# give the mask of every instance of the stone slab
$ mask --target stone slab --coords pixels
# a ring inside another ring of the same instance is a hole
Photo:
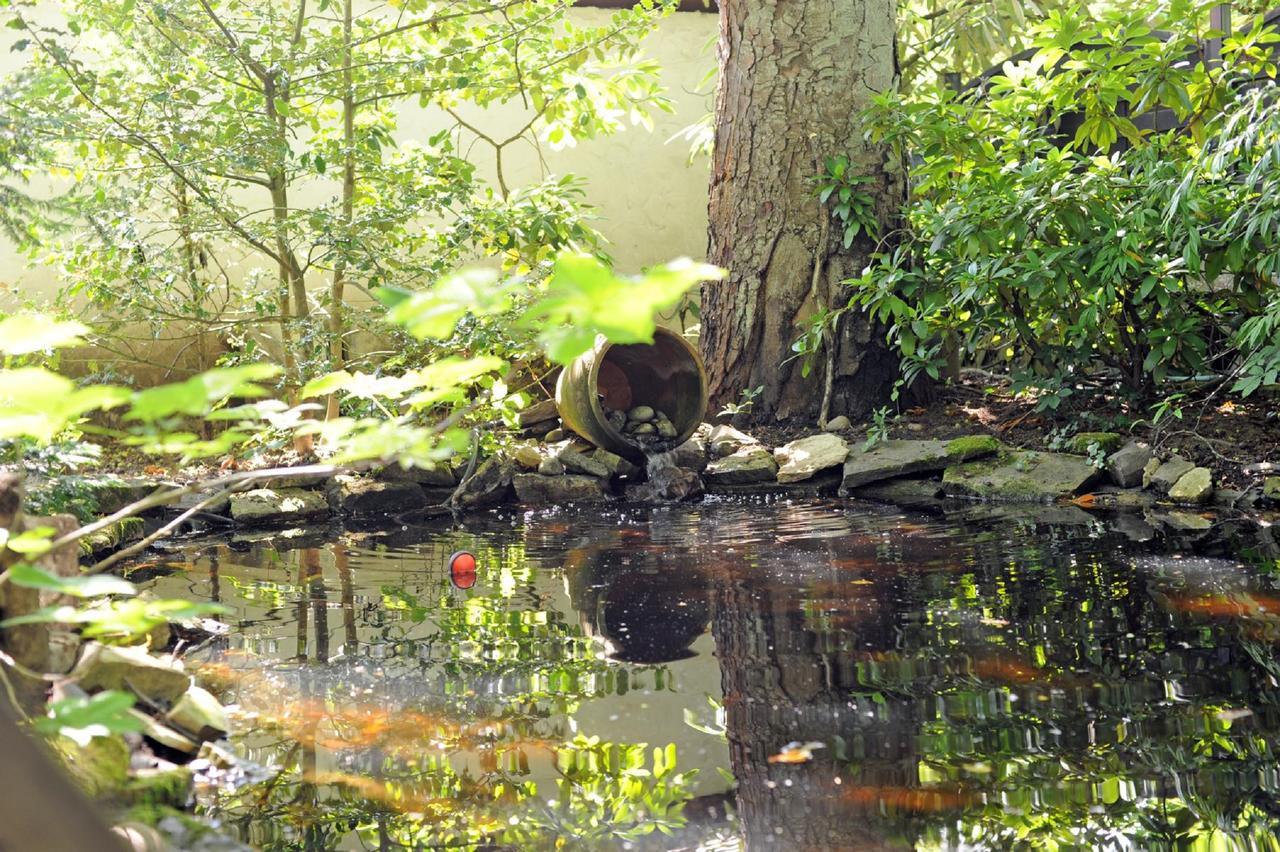
[[[1029,451],[1012,451],[995,457],[948,466],[943,475],[944,492],[950,496],[964,496],[999,502],[1047,502],[1077,494],[1097,479],[1101,472],[1084,457],[1066,454]]]
[[[971,436],[950,441],[934,440],[887,440],[866,451],[857,447],[850,452],[844,466],[840,495],[845,496],[858,487],[884,480],[940,471],[953,464],[994,454],[999,448],[998,442],[988,436]]]

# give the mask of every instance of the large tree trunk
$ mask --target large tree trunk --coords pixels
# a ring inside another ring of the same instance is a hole
[[[822,404],[827,367],[831,365],[830,412],[861,416],[886,400],[898,366],[884,345],[882,333],[860,312],[847,315],[807,379],[802,376],[799,358],[783,365],[806,320],[819,310],[848,300],[839,282],[861,273],[875,244],[863,234],[846,250],[841,247],[842,229],[818,198],[815,180],[828,156],[847,155],[852,173],[873,179],[863,187],[875,198],[875,212],[885,234],[902,206],[905,191],[904,170],[886,148],[864,142],[860,114],[874,96],[896,87],[895,0],[722,0],[715,146],[709,198],[709,259],[730,271],[725,281],[704,286],[702,301],[702,344],[714,404],[735,402],[743,389],[764,386],[754,412],[781,418],[817,415]]]

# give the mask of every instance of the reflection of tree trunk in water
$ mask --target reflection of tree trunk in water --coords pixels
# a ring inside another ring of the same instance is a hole
[[[817,631],[805,623],[798,591],[753,587],[737,582],[714,584],[712,628],[720,663],[731,768],[738,782],[737,803],[741,829],[750,850],[798,845],[805,850],[862,850],[896,848],[906,826],[855,799],[857,789],[917,787],[916,718],[910,703],[890,698],[871,719],[850,707],[850,692],[868,690],[857,683],[854,655],[839,648],[864,647],[863,639],[893,638],[891,607],[879,616],[874,612],[848,630]],[[767,759],[793,741],[826,743],[827,749],[815,751],[813,762],[798,765],[770,764]],[[835,762],[836,736],[845,741],[849,766]]]
[[[301,551],[302,584],[312,608],[315,641],[314,652],[311,656],[314,661],[323,663],[329,660],[329,643],[327,613],[327,598],[321,562],[321,551],[317,548],[306,548]]]
[[[358,639],[356,627],[353,584],[348,553],[343,545],[335,542],[332,546],[334,560],[340,583],[345,645],[344,651],[348,655],[354,654],[358,644]]]

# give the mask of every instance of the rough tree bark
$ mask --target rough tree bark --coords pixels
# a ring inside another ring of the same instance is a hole
[[[883,343],[883,336],[862,313],[848,315],[834,334],[833,350],[820,356],[809,378],[802,378],[799,359],[785,363],[806,319],[820,309],[842,301],[840,282],[861,272],[874,245],[864,234],[846,250],[841,247],[842,230],[818,199],[814,182],[827,156],[847,155],[852,173],[873,179],[863,187],[873,196],[882,234],[900,210],[905,192],[904,170],[885,148],[864,142],[859,114],[875,95],[896,87],[895,0],[722,0],[715,144],[709,197],[709,259],[730,271],[725,281],[704,286],[702,298],[702,349],[707,365],[714,405],[736,401],[742,389],[764,386],[753,411],[780,419],[816,416],[823,402],[826,364],[832,365],[829,414],[863,415],[886,400],[898,366]]]

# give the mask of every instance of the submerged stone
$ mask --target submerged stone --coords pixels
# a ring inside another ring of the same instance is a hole
[[[1169,490],[1169,496],[1174,502],[1193,504],[1205,503],[1213,493],[1212,474],[1209,469],[1202,467],[1195,467],[1178,479]]]
[[[1212,528],[1212,521],[1190,512],[1176,511],[1170,511],[1154,515],[1155,519],[1174,530],[1186,532],[1199,532],[1206,531]]]
[[[598,477],[581,475],[545,476],[538,474],[518,474],[513,477],[513,483],[519,502],[529,504],[556,504],[576,502],[597,502],[610,499],[611,495],[604,481]]]
[[[869,450],[853,448],[845,462],[840,493],[845,496],[854,489],[875,482],[916,474],[940,471],[952,464],[994,454],[1000,445],[991,436],[967,436],[947,442],[939,440],[890,440],[882,442]]]
[[[709,463],[704,472],[705,481],[709,484],[724,485],[748,484],[766,482],[775,482],[778,468],[772,454],[760,445],[744,447],[729,455]]]
[[[152,656],[143,646],[106,646],[92,641],[86,645],[83,655],[73,670],[71,676],[81,688],[90,691],[113,689],[130,691],[154,703],[170,705],[188,690],[192,680],[179,660],[168,657]]]
[[[992,458],[949,466],[943,473],[944,490],[947,494],[1007,502],[1045,502],[1078,493],[1097,478],[1101,472],[1081,456],[1030,451],[1015,451]]]
[[[330,509],[326,495],[319,491],[297,488],[259,488],[247,492],[232,494],[229,499],[231,516],[237,521],[245,524],[292,523],[327,517]]]
[[[1113,453],[1106,459],[1106,471],[1111,481],[1116,485],[1123,488],[1137,487],[1143,485],[1143,472],[1152,458],[1152,452],[1149,446],[1143,443],[1131,442]]]
[[[803,481],[813,477],[818,472],[843,465],[850,450],[844,439],[831,433],[820,433],[793,441],[774,450],[774,459],[778,464],[777,481],[784,484]]]

